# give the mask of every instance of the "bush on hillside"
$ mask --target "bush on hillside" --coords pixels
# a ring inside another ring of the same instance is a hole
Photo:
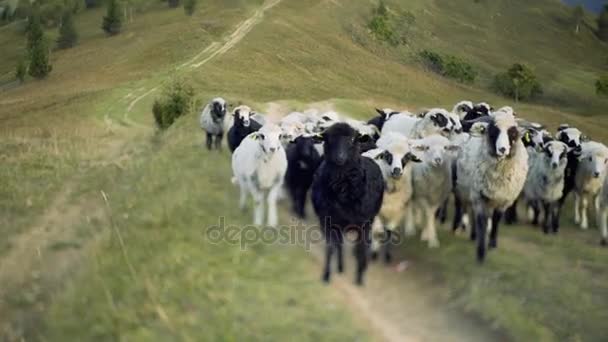
[[[31,76],[38,79],[44,78],[51,72],[52,68],[50,64],[48,44],[41,24],[38,8],[36,7],[32,13],[28,20],[27,49],[28,49],[29,61],[28,71]]]
[[[19,80],[20,83],[23,83],[27,74],[27,65],[25,60],[21,60],[17,65],[15,75],[16,79]]]
[[[106,33],[106,34],[111,36],[120,33],[122,26],[122,19],[119,6],[117,0],[108,0],[108,6],[106,16],[103,17],[102,28]]]
[[[197,0],[184,0],[184,10],[186,14],[186,15],[191,16],[193,15],[196,9],[197,4]]]
[[[188,113],[191,109],[194,92],[191,86],[181,80],[177,80],[166,86],[161,97],[155,100],[152,109],[155,121],[159,129],[164,130],[170,127],[174,123],[176,119]]]
[[[409,12],[399,15],[391,14],[383,1],[380,1],[379,5],[373,9],[371,18],[367,26],[374,38],[381,41],[386,42],[393,46],[407,43],[407,39],[411,26],[415,22],[415,17]]]
[[[543,94],[542,86],[531,69],[525,65],[518,63],[516,63],[505,72],[496,75],[493,84],[494,90],[505,96],[512,97],[515,101],[531,99],[535,98]]]
[[[442,55],[436,52],[426,50],[422,50],[419,55],[426,67],[432,71],[446,77],[455,79],[463,83],[473,83],[477,77],[477,73],[473,66],[467,62],[455,56],[446,54]]]
[[[59,36],[57,40],[57,47],[60,49],[65,49],[73,47],[77,44],[78,39],[78,35],[74,24],[72,11],[66,10],[62,18],[62,22],[59,31]]]
[[[177,8],[180,4],[180,0],[168,0],[168,4],[169,8]]]
[[[596,81],[595,86],[597,95],[605,97],[608,97],[608,74],[604,74],[606,75],[603,75]]]

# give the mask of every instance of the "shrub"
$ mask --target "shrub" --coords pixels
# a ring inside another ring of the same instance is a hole
[[[103,17],[102,29],[109,35],[114,35],[118,34],[121,30],[122,24],[122,18],[120,12],[119,5],[117,0],[108,0],[108,6],[106,16]]]
[[[27,72],[27,65],[25,60],[21,60],[17,65],[15,74],[17,81],[18,79],[20,83],[23,83],[25,79]]]
[[[389,43],[393,46],[407,43],[407,37],[409,34],[411,27],[415,21],[415,17],[409,12],[397,15],[389,13],[389,11],[383,1],[380,1],[379,5],[372,10],[372,17],[367,26],[373,36],[378,40]]]
[[[426,50],[422,50],[419,55],[423,62],[430,70],[443,76],[455,79],[463,83],[473,83],[477,75],[477,73],[473,66],[467,62],[455,56],[449,55],[442,55],[436,52]]]
[[[543,92],[542,87],[531,69],[523,64],[516,63],[504,73],[496,74],[493,85],[494,90],[503,95],[511,97],[516,101],[530,99],[541,96]]]
[[[596,91],[597,95],[608,97],[608,74],[605,74],[598,79],[595,84]]]
[[[49,52],[46,39],[44,33],[40,20],[39,12],[37,8],[35,8],[28,20],[28,28],[27,43],[29,58],[29,64],[28,71],[31,76],[38,79],[45,78],[52,70],[49,59]]]
[[[179,6],[180,2],[180,0],[168,0],[168,4],[169,8],[177,8]]]
[[[57,45],[59,49],[65,49],[73,47],[77,44],[78,39],[78,35],[74,24],[73,17],[71,10],[66,10],[62,18],[61,25],[59,31],[59,36],[57,40]]]
[[[184,10],[186,14],[186,15],[191,16],[194,14],[196,8],[197,2],[197,0],[185,0],[184,3]]]
[[[178,80],[173,82],[164,88],[162,97],[155,100],[152,109],[153,115],[156,123],[159,129],[164,130],[170,127],[174,123],[176,119],[188,113],[192,107],[192,100],[194,93],[192,87],[182,81]]]

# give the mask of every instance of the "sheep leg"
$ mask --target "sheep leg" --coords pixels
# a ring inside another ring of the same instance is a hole
[[[455,234],[459,227],[462,225],[463,209],[462,203],[458,196],[455,196],[455,203],[454,201],[455,211],[453,221],[452,230]]]
[[[240,210],[244,211],[246,209],[247,195],[248,190],[247,186],[243,181],[239,181],[240,193],[239,206]]]
[[[490,233],[489,244],[489,248],[492,249],[497,248],[497,239],[499,227],[499,224],[503,215],[503,213],[502,212],[498,210],[494,210],[492,217],[491,224]]]
[[[254,217],[254,223],[256,226],[260,226],[263,224],[264,206],[264,192],[257,189],[251,189],[252,196],[254,200],[255,204]]]
[[[438,209],[435,214],[440,223],[443,224],[446,222],[447,218],[447,213],[448,199],[446,199]]]
[[[277,197],[280,190],[281,184],[277,184],[269,191],[267,200],[268,202],[268,225],[271,227],[276,227],[278,223],[277,204]]]
[[[414,236],[416,233],[415,224],[414,226],[413,209],[413,204],[411,203],[407,205],[406,210],[406,215],[405,222],[406,220],[405,231],[405,235],[408,236]]]
[[[335,230],[330,227],[325,227],[326,251],[324,271],[322,277],[322,279],[325,283],[329,283],[331,274],[331,262],[332,256],[336,249],[337,245],[335,242],[337,239],[337,235],[339,232]]]
[[[551,227],[554,234],[558,233],[559,229],[560,209],[559,204],[555,202],[553,202],[550,207],[551,209]]]
[[[211,133],[206,133],[206,146],[208,150],[212,150],[213,136]]]
[[[511,207],[508,208],[505,213],[505,223],[509,225],[513,225],[513,224],[517,223],[518,219],[517,214],[517,207],[518,201],[516,200]]]
[[[550,231],[551,224],[552,218],[551,220],[552,215],[552,211],[551,204],[546,202],[545,204],[544,202],[544,209],[545,213],[544,214],[545,216],[543,226],[543,232],[547,235]]]
[[[385,236],[383,240],[383,247],[384,261],[387,265],[388,264],[392,261],[392,255],[390,251],[391,243],[392,232],[390,229],[386,229],[385,232]]]
[[[574,220],[576,225],[580,224],[581,220],[580,209],[581,201],[580,197],[578,193],[575,193],[574,206]]]
[[[303,220],[305,217],[305,208],[306,190],[301,187],[296,187],[296,189],[294,189],[294,211],[298,217],[302,218]]]
[[[425,206],[425,212],[427,220],[427,224],[425,230],[429,248],[437,248],[440,244],[437,236],[435,220],[435,208],[429,206]]]
[[[360,227],[361,230],[355,245],[355,254],[357,261],[357,269],[355,283],[360,286],[363,285],[364,274],[367,268],[367,259],[369,247],[369,234],[370,230],[367,223]]]
[[[343,259],[344,255],[343,250],[343,237],[340,233],[337,237],[338,238],[336,243],[337,261],[337,272],[339,273],[343,273],[344,271],[344,264]]]
[[[219,152],[222,148],[223,133],[221,133],[217,135],[215,139],[215,147]]]
[[[606,246],[608,245],[608,207],[605,207],[601,209],[600,218],[600,222],[601,234],[602,238],[601,241],[601,245]]]
[[[581,228],[584,230],[588,229],[588,219],[587,215],[588,207],[588,198],[584,195],[581,200]]]
[[[539,220],[540,210],[539,201],[533,200],[535,201],[530,201],[530,205],[532,209],[533,213],[532,223],[533,225],[537,225],[539,224]]]
[[[470,240],[472,241],[476,241],[477,233],[477,218],[476,215],[472,221],[472,226],[470,229]]]
[[[483,263],[485,259],[486,253],[486,233],[487,225],[488,221],[487,216],[484,210],[476,210],[475,221],[475,226],[477,231],[476,235],[477,241],[477,258],[478,262]]]

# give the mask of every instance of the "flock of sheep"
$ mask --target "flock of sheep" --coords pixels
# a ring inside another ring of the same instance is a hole
[[[436,221],[445,221],[450,196],[454,198],[453,231],[470,228],[470,238],[476,242],[478,261],[484,261],[487,248],[496,248],[499,225],[504,215],[507,223],[517,222],[517,201],[523,202],[533,223],[542,224],[544,233],[558,233],[561,208],[568,194],[573,191],[575,198],[575,221],[583,230],[588,228],[588,202],[593,199],[601,229],[602,245],[607,245],[608,193],[608,147],[598,142],[590,141],[577,128],[561,125],[554,136],[540,125],[519,118],[510,106],[495,110],[486,103],[458,102],[451,112],[437,107],[418,114],[377,108],[377,115],[366,123],[331,112],[322,113],[316,110],[290,113],[274,123],[243,105],[237,107],[227,116],[227,101],[216,97],[202,110],[200,123],[207,135],[206,147],[219,149],[225,131],[232,156],[233,182],[240,186],[240,207],[245,208],[249,195],[255,200],[254,224],[262,226],[267,202],[267,225],[277,226],[277,201],[281,196],[285,185],[291,199],[294,213],[304,219],[308,193],[311,189],[312,204],[326,241],[326,255],[323,280],[330,281],[332,257],[337,257],[337,272],[343,272],[343,244],[345,233],[357,233],[354,245],[357,263],[356,282],[362,284],[369,256],[377,257],[380,253],[387,262],[391,261],[390,246],[391,234],[403,224],[407,235],[414,235],[421,228],[421,239],[431,247],[439,247],[436,229]]]

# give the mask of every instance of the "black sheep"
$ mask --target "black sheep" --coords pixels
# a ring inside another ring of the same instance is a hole
[[[567,155],[567,163],[565,171],[564,186],[563,193],[558,203],[557,216],[561,215],[561,209],[568,195],[574,190],[576,173],[578,168],[579,160],[582,151],[581,142],[588,140],[578,129],[572,128],[566,125],[562,125],[558,128],[558,132],[556,136],[557,140],[566,143],[570,149]],[[557,223],[557,229],[559,229],[559,220]]]
[[[290,143],[286,149],[288,164],[285,181],[292,200],[294,213],[301,218],[305,218],[305,206],[307,194],[312,184],[315,172],[323,159],[315,147],[315,139],[311,137],[300,136]]]
[[[228,143],[229,147],[232,153],[237,148],[245,137],[250,134],[259,130],[263,126],[255,120],[249,118],[253,113],[249,111],[249,107],[241,106],[236,108],[233,114],[234,118],[234,122],[232,126],[229,130],[227,135]]]
[[[333,254],[337,252],[338,266],[338,272],[343,272],[343,234],[349,232],[355,232],[357,236],[355,243],[355,254],[357,261],[356,284],[363,285],[363,275],[367,267],[371,225],[381,207],[384,191],[384,180],[379,166],[369,158],[360,155],[358,140],[370,138],[361,135],[346,123],[337,123],[328,128],[322,135],[324,146],[324,160],[316,172],[312,187],[312,200],[314,209],[320,221],[321,228],[326,240],[326,256],[324,270],[322,279],[328,283],[330,279],[330,264]]]

